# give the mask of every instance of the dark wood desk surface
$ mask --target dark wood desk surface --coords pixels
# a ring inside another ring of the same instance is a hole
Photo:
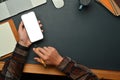
[[[23,71],[25,73],[30,73],[41,74],[54,75],[60,75],[65,76],[65,74],[59,71],[55,68],[53,67],[49,67],[45,68],[41,65],[37,64],[26,64]],[[101,79],[105,79],[116,80],[120,80],[120,71],[106,70],[92,69],[91,70]],[[1,71],[4,64],[4,62],[0,62],[0,71]]]

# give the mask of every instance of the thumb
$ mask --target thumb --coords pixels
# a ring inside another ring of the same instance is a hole
[[[41,59],[37,57],[35,57],[34,60],[40,63],[41,63]]]
[[[46,67],[46,64],[44,60],[40,58],[36,57],[33,59],[40,63],[45,67]]]

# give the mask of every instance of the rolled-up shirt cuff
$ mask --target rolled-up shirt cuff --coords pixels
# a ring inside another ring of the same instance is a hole
[[[16,47],[17,47],[23,50],[28,50],[30,48],[28,47],[23,46],[18,43],[17,42]]]
[[[17,42],[16,47],[14,51],[15,53],[13,54],[17,54],[23,56],[27,56],[29,48],[30,47],[27,47],[23,46],[18,43]]]
[[[26,59],[28,55],[28,53],[29,47],[25,47],[21,45],[18,43],[17,42],[16,46],[15,50],[14,50],[12,58],[14,58],[12,59],[20,63],[25,63]]]
[[[60,71],[63,71],[68,64],[71,60],[72,59],[68,57],[64,57],[63,59],[57,67]]]

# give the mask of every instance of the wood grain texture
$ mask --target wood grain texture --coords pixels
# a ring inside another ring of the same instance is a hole
[[[65,76],[65,74],[61,72],[54,67],[48,67],[44,68],[43,65],[37,64],[25,64],[23,72],[26,73],[42,74],[55,75],[60,75]],[[105,70],[94,69],[90,69],[101,79],[105,79],[116,80],[120,80],[120,71]],[[4,64],[4,62],[0,62],[0,71],[1,71]]]

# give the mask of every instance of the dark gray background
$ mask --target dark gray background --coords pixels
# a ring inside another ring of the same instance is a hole
[[[34,56],[37,56],[33,53],[32,48],[33,46],[34,48],[34,44],[37,44],[39,46],[51,46],[56,47],[62,56],[68,56],[70,57],[79,63],[89,67],[89,68],[102,69],[116,70],[120,70],[120,17],[116,17],[112,15],[109,11],[99,4],[97,2],[93,1],[92,2],[88,7],[84,8],[84,10],[80,11],[78,9],[79,5],[79,1],[77,0],[65,0],[65,5],[64,7],[60,9],[56,9],[52,3],[52,1],[50,0],[48,0],[47,4],[40,6],[30,10],[31,11],[35,11],[36,14],[38,19],[40,19],[43,25],[44,25],[43,30],[44,28],[44,39],[41,41],[37,42],[32,45],[28,59],[28,63],[36,63],[33,59]],[[20,17],[22,13],[13,17],[14,20],[17,27],[18,29],[18,26],[21,20]]]

